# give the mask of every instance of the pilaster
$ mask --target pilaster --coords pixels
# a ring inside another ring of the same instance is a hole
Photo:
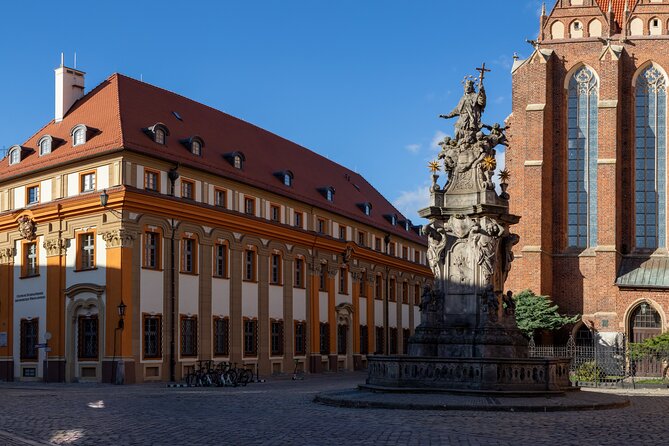
[[[307,291],[308,301],[308,319],[307,323],[309,332],[308,341],[309,368],[311,373],[318,373],[322,370],[320,350],[320,334],[319,330],[320,326],[319,305],[319,277],[321,269],[327,267],[317,262],[318,261],[315,255],[310,267],[310,275],[309,286]]]
[[[198,305],[199,313],[198,317],[199,359],[208,360],[212,359],[213,349],[212,340],[213,334],[212,323],[213,325],[212,304],[212,266],[213,258],[212,245],[201,241],[200,244],[198,266],[199,264],[199,300]]]
[[[13,302],[14,298],[13,283],[13,273],[15,253],[14,248],[5,247],[7,248],[0,248],[0,334],[4,334],[3,339],[6,335],[6,345],[0,344],[0,380],[13,381],[14,377],[13,344]]]
[[[47,258],[46,271],[46,315],[46,331],[50,332],[52,337],[48,342],[51,351],[49,355],[49,374],[47,378],[49,382],[65,382],[65,296],[64,292],[66,272],[66,240],[62,238],[48,238],[43,243]]]
[[[283,259],[283,309],[284,331],[283,335],[284,341],[284,350],[283,371],[287,373],[292,371],[294,367],[294,349],[295,345],[294,338],[293,294],[293,275],[294,257],[285,255]]]
[[[258,372],[262,375],[268,375],[271,373],[270,354],[270,335],[269,300],[269,252],[265,249],[259,249],[258,256],[258,357]]]
[[[337,322],[335,294],[335,281],[338,270],[335,264],[335,267],[329,267],[327,273],[327,278],[328,306],[327,310],[329,330],[329,371],[338,371],[337,326]]]
[[[242,260],[243,249],[235,243],[230,246],[230,359],[232,363],[242,364],[243,340],[242,301]]]

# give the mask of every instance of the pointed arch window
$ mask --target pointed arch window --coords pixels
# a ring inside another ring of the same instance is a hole
[[[635,239],[636,247],[642,249],[654,249],[665,245],[666,231],[666,115],[667,104],[665,76],[652,64],[640,74],[637,80],[635,92]]]
[[[597,242],[597,167],[598,145],[598,80],[593,71],[587,67],[583,66],[576,71],[569,81],[568,94],[568,207],[567,219],[568,247],[586,248],[596,246]]]

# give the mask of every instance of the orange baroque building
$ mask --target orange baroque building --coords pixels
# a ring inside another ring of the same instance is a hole
[[[541,14],[540,31],[533,54],[525,60],[516,60],[513,69],[513,113],[511,119],[511,146],[507,154],[507,166],[511,172],[511,212],[524,216],[517,228],[521,238],[515,250],[516,260],[507,285],[516,291],[525,288],[551,296],[564,312],[583,314],[583,323],[573,328],[577,342],[591,342],[594,336],[602,343],[621,344],[623,340],[636,341],[664,332],[669,325],[669,236],[667,232],[667,92],[669,61],[669,0],[558,0],[550,12]]]
[[[261,375],[292,372],[296,368],[313,372],[364,368],[368,352],[402,352],[419,319],[417,305],[422,287],[432,279],[425,262],[425,243],[418,230],[360,175],[319,155],[260,128],[173,93],[116,73],[84,95],[84,72],[62,66],[56,69],[56,117],[22,144],[12,146],[0,163],[0,379],[67,381],[137,382],[180,379],[201,360],[226,361],[252,367]]]

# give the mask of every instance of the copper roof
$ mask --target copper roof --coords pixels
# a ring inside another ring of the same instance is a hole
[[[396,214],[399,222],[407,219],[360,175],[299,145],[242,120],[174,93],[119,74],[114,74],[74,104],[60,123],[50,122],[24,143],[24,154],[20,163],[10,166],[7,158],[0,161],[0,183],[35,171],[76,161],[82,158],[125,149],[205,171],[273,192],[341,215],[420,243],[425,243],[415,231],[407,231],[400,225],[392,225],[383,215]],[[170,132],[165,145],[158,144],[142,130],[159,122],[165,124]],[[86,144],[73,147],[70,132],[77,124],[84,124],[93,130]],[[62,141],[47,155],[38,157],[38,139],[47,134]],[[200,136],[206,142],[201,156],[193,155],[179,140]],[[245,157],[243,170],[235,169],[223,155],[235,151],[242,152]],[[294,174],[293,187],[287,186],[274,174],[288,169]],[[332,186],[335,190],[334,202],[328,202],[319,189]],[[366,216],[358,205],[367,202],[372,204],[372,216]],[[173,112],[178,113],[182,120],[177,118]]]

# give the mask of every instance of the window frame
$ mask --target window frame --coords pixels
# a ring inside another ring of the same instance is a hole
[[[304,213],[301,211],[294,211],[294,216],[293,220],[294,220],[293,226],[302,229],[304,228]]]
[[[80,193],[86,193],[93,192],[97,190],[97,180],[96,176],[97,172],[94,170],[87,170],[89,171],[80,172],[79,176],[80,178]],[[88,189],[86,186],[87,178],[91,178],[91,180]]]
[[[9,165],[15,165],[20,163],[21,162],[22,154],[22,149],[19,147],[14,147],[9,149],[8,154],[8,161]]]
[[[39,350],[33,347],[39,343],[39,318],[35,317],[33,318],[21,318],[19,325],[19,337],[20,335],[19,346],[20,360],[23,362],[38,362]],[[28,336],[27,330],[29,325],[31,327],[31,331]]]
[[[243,322],[242,330],[243,338],[242,349],[243,357],[258,357],[258,319],[254,318],[244,317]],[[252,345],[249,345],[247,341],[251,341]]]
[[[78,339],[77,342],[77,357],[80,362],[91,362],[98,361],[100,356],[100,319],[98,314],[94,314],[89,316],[83,315],[78,315],[77,320]],[[82,356],[82,346],[85,342],[85,338],[84,336],[86,327],[84,325],[84,321],[95,321],[95,344],[91,344],[95,346],[95,355],[91,354],[92,355]]]
[[[188,179],[182,178],[180,186],[180,198],[191,200],[195,200],[195,181]],[[189,190],[191,192],[188,194],[184,193]]]
[[[180,273],[185,274],[198,275],[198,250],[199,246],[198,239],[193,236],[188,236],[184,235],[181,240],[180,265]],[[188,251],[187,248],[190,241],[192,245]],[[190,259],[190,270],[186,268]]]
[[[269,281],[270,285],[274,285],[279,286],[283,285],[282,262],[282,257],[281,253],[274,252],[270,254],[269,259],[270,272],[269,277]]]
[[[276,223],[281,223],[282,217],[281,206],[277,204],[271,203],[270,202],[269,211],[269,220]]]
[[[339,239],[342,240],[347,240],[347,226],[339,224]]]
[[[256,216],[256,201],[255,197],[253,197],[245,195],[244,198],[244,214],[249,215]]]
[[[348,269],[345,267],[340,267],[339,270],[339,294],[349,294],[348,285]]]
[[[25,196],[26,202],[26,206],[28,206],[35,205],[40,203],[41,197],[40,185],[41,184],[37,183],[35,184],[31,184],[26,186],[25,190],[26,190]],[[31,201],[31,192],[32,190],[36,190],[36,199]]]
[[[254,248],[248,247],[244,250],[243,265],[243,282],[257,282],[258,256],[257,250]],[[251,273],[249,276],[249,272]]]
[[[229,260],[229,249],[227,241],[219,241],[214,244],[212,268],[213,268],[213,277],[225,279],[229,278],[229,266],[228,268]],[[222,269],[219,261],[222,259]],[[222,249],[222,253],[218,251]]]
[[[227,193],[227,189],[219,187],[215,187],[214,190],[214,204],[215,206],[220,208],[227,209],[228,207],[227,199],[228,195]],[[218,199],[222,196],[223,200]]]
[[[146,269],[162,271],[162,232],[156,228],[157,229],[146,229],[143,234],[142,245],[142,267]],[[155,244],[153,247],[154,265],[149,262],[149,238],[154,236],[156,237]]]
[[[330,348],[330,337],[329,322],[319,322],[319,353],[322,355],[328,355],[331,353]]]
[[[198,336],[198,319],[196,315],[191,315],[191,316],[180,314],[179,335],[179,353],[180,357],[198,357],[198,345],[199,341]],[[185,326],[186,321],[192,321],[191,328],[193,333],[186,333]],[[193,348],[186,352],[184,348],[188,346]],[[189,345],[185,345],[188,340]]]
[[[316,228],[316,232],[320,235],[328,235],[327,226],[327,221],[326,219],[321,217],[317,217]]]
[[[366,247],[366,232],[361,230],[359,230],[357,236],[358,234],[357,241],[358,245],[362,247]]]
[[[270,319],[270,356],[277,357],[285,355],[285,344],[284,325],[283,320],[279,319]]]
[[[97,235],[95,230],[90,230],[88,231],[83,231],[76,234],[77,245],[76,270],[77,272],[93,270],[97,269],[97,264],[96,260],[97,252]],[[87,250],[82,238],[91,236],[92,244],[92,248],[88,249]],[[91,261],[84,265],[84,258],[87,258]],[[84,256],[84,251],[92,251],[92,254],[89,253]]]
[[[152,169],[144,168],[144,189],[155,192],[160,192],[161,188],[160,179],[161,181],[161,175],[159,171]],[[154,186],[150,188],[151,181],[149,180],[150,176],[155,176]]]
[[[213,353],[215,357],[230,357],[230,318],[227,316],[219,317],[221,316],[214,316],[212,327],[213,349]],[[225,329],[220,332],[217,331],[221,326]]]
[[[296,257],[294,260],[294,281],[293,286],[296,288],[305,288],[305,274],[304,276],[305,268],[305,262],[304,258],[300,257]]]
[[[162,359],[163,355],[162,354],[163,351],[162,346],[163,339],[162,330],[162,314],[142,313],[142,358],[146,360],[155,360]],[[155,334],[153,335],[155,338],[155,349],[151,350],[156,352],[155,354],[151,354],[146,347],[151,344],[147,341],[150,335],[147,329],[147,321],[152,321],[156,321]]]
[[[29,241],[24,240],[22,243],[22,255],[21,278],[28,278],[40,276],[39,253],[39,247],[37,240]],[[30,245],[34,247],[34,253],[30,254],[29,250]]]
[[[38,150],[39,156],[42,156],[47,155],[51,153],[53,149],[53,138],[49,135],[44,135],[38,142]]]
[[[294,356],[305,356],[307,351],[307,325],[306,321],[299,320],[295,320],[294,323]],[[297,328],[300,327],[300,330]]]

